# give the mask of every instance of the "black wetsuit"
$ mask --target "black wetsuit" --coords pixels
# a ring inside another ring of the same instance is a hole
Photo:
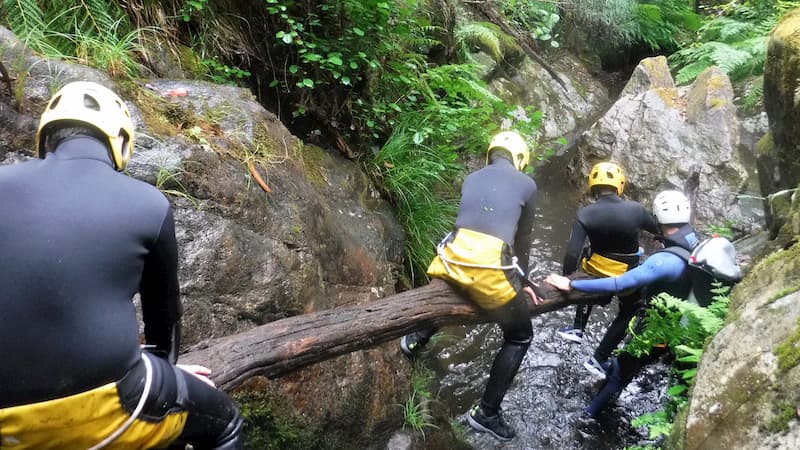
[[[587,238],[592,253],[597,253],[608,258],[625,263],[631,269],[639,265],[639,231],[645,230],[653,234],[659,234],[658,224],[653,216],[638,202],[624,200],[615,194],[605,194],[599,196],[595,202],[580,209],[577,213],[564,259],[562,272],[565,276],[574,273],[578,268]],[[619,314],[609,326],[603,338],[594,353],[594,357],[599,361],[605,361],[624,337],[627,325],[638,309],[642,306],[640,292],[634,292],[619,296]],[[577,305],[573,327],[584,331],[593,305]],[[610,295],[606,300],[598,303],[607,304],[614,297]]]
[[[138,320],[132,298],[140,292],[146,342],[157,355],[155,386],[173,390],[182,371],[170,369],[178,357],[181,309],[177,273],[177,250],[172,212],[169,202],[156,188],[114,170],[105,145],[91,137],[68,138],[44,159],[0,167],[0,303],[3,324],[0,328],[0,408],[9,407],[65,397],[118,381],[131,372],[142,370]],[[216,404],[212,410],[190,411],[186,432],[194,427],[225,428],[239,411],[222,397],[195,404],[197,409]],[[151,401],[142,416],[156,417],[172,406],[178,394],[172,392],[160,406]],[[122,389],[136,401],[142,389],[141,379],[130,381]],[[226,424],[197,423],[196,411],[215,417]],[[189,379],[189,389],[207,390]],[[205,393],[194,392],[195,397],[205,397]]]
[[[519,171],[506,159],[496,158],[491,164],[470,174],[463,183],[460,207],[456,222],[456,228],[464,228],[484,233],[499,238],[512,247],[519,264],[527,276],[532,238],[532,228],[535,212],[536,184],[532,178]],[[526,353],[532,339],[532,326],[528,309],[528,295],[520,290],[515,298],[506,304],[489,312],[504,332],[504,343],[495,358],[481,403],[481,408],[489,415],[496,414],[505,395]]]

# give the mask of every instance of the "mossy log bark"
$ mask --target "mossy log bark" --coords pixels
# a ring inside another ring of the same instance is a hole
[[[430,284],[368,303],[338,308],[295,316],[266,324],[244,332],[214,340],[200,345],[181,356],[180,363],[203,364],[212,370],[211,379],[222,389],[231,390],[253,376],[277,377],[302,367],[353,351],[366,349],[400,337],[417,329],[447,325],[484,323],[490,320],[485,313],[447,283],[440,280],[433,280]],[[569,305],[591,303],[596,299],[596,295],[572,291],[567,295],[543,283],[537,292],[547,301],[539,305],[530,304],[530,312],[532,316],[560,309]]]

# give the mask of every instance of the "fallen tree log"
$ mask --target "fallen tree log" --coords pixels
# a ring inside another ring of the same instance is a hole
[[[199,344],[179,358],[181,363],[202,364],[212,369],[211,379],[222,389],[231,390],[253,376],[277,377],[302,367],[353,351],[366,349],[397,338],[418,329],[448,325],[485,323],[491,319],[458,291],[445,282],[434,279],[430,284],[367,303],[300,315],[272,322],[244,332]],[[536,291],[546,302],[539,305],[530,304],[530,312],[532,316],[550,312],[574,304],[593,303],[598,296],[575,291],[565,294],[543,283]]]

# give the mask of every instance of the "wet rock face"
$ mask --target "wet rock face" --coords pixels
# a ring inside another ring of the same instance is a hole
[[[797,420],[798,392],[800,388],[800,369],[797,365],[797,341],[800,336],[800,266],[800,246],[795,246],[776,253],[757,264],[745,280],[733,290],[728,325],[716,335],[706,350],[699,368],[685,423],[679,425],[679,432],[671,438],[687,449],[733,448],[774,449],[795,449],[800,445],[800,425]]]
[[[607,89],[589,74],[585,66],[568,55],[562,55],[553,62],[560,79],[560,83],[540,65],[526,58],[513,73],[504,74],[490,81],[490,88],[507,102],[525,107],[531,106],[543,113],[540,142],[547,143],[564,136],[568,136],[576,130],[583,127],[606,106],[609,100]]]
[[[628,197],[648,205],[659,191],[665,189],[681,189],[693,185],[695,223],[700,229],[724,225],[742,231],[749,231],[755,227],[757,219],[745,213],[737,202],[736,195],[741,192],[747,180],[747,174],[738,152],[739,136],[732,89],[727,75],[715,68],[708,69],[689,87],[675,87],[664,57],[644,59],[636,69],[617,102],[581,137],[573,164],[573,180],[583,185],[592,166],[601,160],[612,160],[622,165],[628,180],[626,191]]]
[[[795,188],[800,182],[800,130],[796,125],[800,120],[800,107],[797,100],[800,89],[800,69],[797,64],[800,59],[800,10],[796,10],[783,18],[769,36],[768,46],[764,74],[764,104],[769,119],[770,133],[768,140],[759,148],[758,163],[763,197],[785,189]],[[766,205],[768,223],[774,235],[783,223],[780,212],[773,213],[775,208],[771,209]]]

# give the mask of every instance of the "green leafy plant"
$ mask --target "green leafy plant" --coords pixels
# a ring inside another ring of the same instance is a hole
[[[590,37],[603,39],[604,45],[617,50],[637,46],[643,46],[655,51],[671,51],[676,50],[683,37],[700,26],[700,17],[693,11],[693,3],[685,0],[577,0],[573,8],[568,9],[569,22],[589,30]]]
[[[637,356],[647,355],[657,345],[665,344],[674,351],[676,358],[672,371],[674,376],[670,377],[670,385],[667,392],[669,400],[663,410],[645,415],[635,420],[633,425],[648,427],[652,439],[669,434],[676,412],[687,404],[690,386],[694,383],[697,372],[697,366],[701,358],[707,341],[722,328],[730,301],[728,295],[730,288],[717,283],[712,291],[715,295],[711,304],[705,308],[699,306],[663,293],[651,299],[644,318],[644,328],[639,332],[630,327],[631,341],[621,350]]]
[[[676,72],[675,80],[679,85],[691,82],[706,68],[716,66],[727,72],[734,82],[762,74],[766,56],[767,35],[775,26],[782,15],[791,8],[800,6],[800,1],[776,1],[750,0],[742,3],[734,2],[723,5],[715,14],[708,17],[688,44],[669,57],[671,66]],[[760,89],[755,89],[752,93],[756,95],[760,94]],[[752,98],[747,101],[752,104],[756,101]]]
[[[112,76],[134,76],[141,72],[142,66],[137,56],[143,51],[140,44],[142,30],[130,26],[126,17],[115,3],[102,0],[87,0],[73,4],[51,0],[38,2],[29,0],[3,0],[3,12],[10,28],[33,49],[51,57],[75,59],[80,62],[106,70]]]
[[[548,42],[553,47],[558,47],[559,43],[556,39],[557,35],[555,28],[560,20],[558,5],[550,1],[528,0],[501,0],[499,3],[501,11],[514,25],[520,29],[527,30],[532,39]]]
[[[236,67],[232,67],[220,63],[213,59],[203,59],[200,64],[204,68],[207,78],[211,81],[218,84],[227,84],[236,85],[238,81],[252,76],[250,72]]]
[[[404,428],[407,426],[425,437],[425,429],[430,428],[439,428],[434,424],[430,408],[431,398],[430,385],[434,375],[433,371],[422,364],[416,364],[413,370],[411,379],[412,391],[407,401],[402,405],[404,418]]]
[[[402,405],[404,418],[404,429],[406,425],[413,430],[422,434],[423,438],[425,437],[425,428],[438,428],[438,426],[432,423],[433,419],[430,410],[430,399],[417,397],[416,392],[412,392],[408,400]]]
[[[498,25],[488,22],[468,22],[458,26],[455,32],[456,47],[458,48],[459,54],[464,60],[473,62],[474,58],[473,54],[477,51],[483,51],[492,57],[495,61],[499,62],[503,60],[506,54],[510,52],[520,52],[521,50],[515,39],[501,30]]]

